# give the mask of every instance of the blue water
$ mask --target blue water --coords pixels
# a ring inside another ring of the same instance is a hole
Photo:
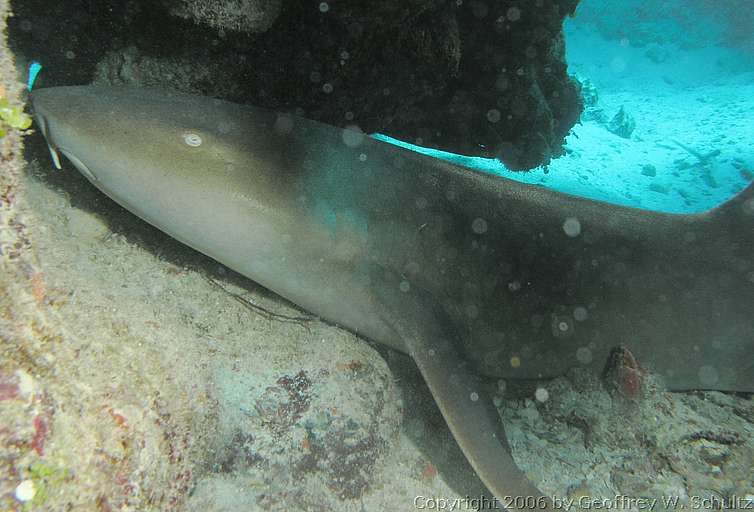
[[[754,176],[754,41],[754,26],[747,32],[746,26],[754,16],[742,20],[724,9],[735,9],[735,0],[718,4],[692,3],[682,0],[582,0],[575,18],[567,21],[566,37],[569,72],[597,92],[597,101],[588,108],[567,139],[567,154],[545,167],[526,172],[511,172],[500,161],[433,150],[378,134],[373,137],[454,163],[520,181],[615,204],[676,213],[704,212],[729,199],[748,185]],[[634,118],[636,127],[627,139],[609,131],[610,122],[622,107]]]

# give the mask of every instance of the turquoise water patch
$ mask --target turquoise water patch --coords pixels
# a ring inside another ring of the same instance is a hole
[[[731,151],[724,155],[723,151],[705,148],[689,153],[687,144],[650,144],[621,139],[594,123],[588,122],[576,127],[567,141],[568,153],[550,164],[547,168],[539,167],[527,172],[511,171],[499,160],[488,158],[467,156],[419,146],[381,134],[371,135],[375,139],[458,165],[528,184],[544,186],[557,191],[619,205],[673,213],[699,213],[713,208],[726,201],[745,188],[752,180],[749,169],[754,168],[754,151]],[[702,155],[712,155],[708,161],[699,161]]]

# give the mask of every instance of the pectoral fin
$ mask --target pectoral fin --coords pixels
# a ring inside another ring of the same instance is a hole
[[[373,287],[381,303],[383,319],[403,341],[409,354],[415,361],[458,444],[474,469],[489,490],[500,500],[501,505],[520,506],[524,509],[552,510],[552,502],[526,476],[517,466],[511,455],[503,425],[490,398],[482,389],[480,376],[473,372],[456,346],[455,335],[440,305],[425,292],[400,283],[400,279],[388,277],[383,273],[378,283],[373,279]],[[507,497],[530,498],[512,500]]]

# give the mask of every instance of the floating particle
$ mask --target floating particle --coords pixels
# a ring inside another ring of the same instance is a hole
[[[476,18],[481,19],[487,16],[489,12],[489,7],[485,3],[477,1],[473,1],[471,4],[472,9],[472,13]]]
[[[588,317],[588,312],[586,308],[582,306],[577,306],[574,310],[574,316],[575,320],[580,322],[585,321]]]
[[[192,132],[188,132],[183,134],[183,139],[185,144],[191,147],[197,147],[201,146],[202,142],[203,142],[201,136],[196,133]]]
[[[579,363],[586,365],[592,362],[593,358],[592,351],[587,347],[579,347],[576,352],[576,357]]]
[[[486,233],[488,229],[488,225],[485,219],[480,218],[476,218],[472,223],[472,231],[477,234],[482,234]]]
[[[474,392],[473,391],[470,395],[470,399],[473,403],[474,402],[478,401],[479,397],[478,393]]]
[[[574,333],[574,322],[571,317],[563,315],[553,315],[552,318],[551,327],[553,336],[557,338],[568,338]]]
[[[714,387],[714,385],[718,383],[719,379],[719,375],[718,370],[714,367],[710,365],[704,365],[699,368],[698,375],[701,383],[705,386]]]
[[[567,236],[572,237],[576,237],[580,235],[581,231],[581,227],[580,223],[578,219],[574,217],[569,217],[564,221],[563,225],[563,229]]]
[[[332,92],[333,90],[333,86],[330,82],[323,84],[322,89],[324,93],[328,94]]]
[[[499,110],[495,109],[490,109],[487,113],[486,117],[489,122],[493,123],[497,123],[501,118],[501,114]]]
[[[507,11],[506,16],[508,20],[513,21],[519,21],[521,17],[521,11],[519,8],[515,7],[510,7]]]
[[[410,284],[408,281],[404,280],[400,283],[399,287],[401,291],[405,293],[409,291],[410,291]]]
[[[27,502],[32,500],[36,494],[37,490],[33,481],[28,479],[21,482],[15,489],[14,494],[17,500],[23,502]]]
[[[409,261],[404,268],[405,275],[418,275],[421,269],[421,266],[415,261]]]
[[[535,397],[537,401],[542,402],[546,402],[549,398],[549,392],[544,388],[540,387],[536,389],[535,393]]]
[[[345,144],[350,147],[356,147],[360,145],[364,142],[365,136],[363,132],[358,126],[354,125],[350,125],[342,130],[342,139]]]
[[[326,2],[322,2],[319,4],[319,8],[320,12],[325,13],[329,11],[330,9],[330,7],[328,3]]]
[[[514,356],[510,358],[510,364],[512,368],[519,368],[521,364],[521,360],[520,357],[516,356]]]

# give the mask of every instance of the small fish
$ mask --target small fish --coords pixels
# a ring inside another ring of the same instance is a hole
[[[42,70],[42,65],[36,61],[32,61],[29,66],[27,82],[27,89],[30,93],[31,91],[40,71]]]

